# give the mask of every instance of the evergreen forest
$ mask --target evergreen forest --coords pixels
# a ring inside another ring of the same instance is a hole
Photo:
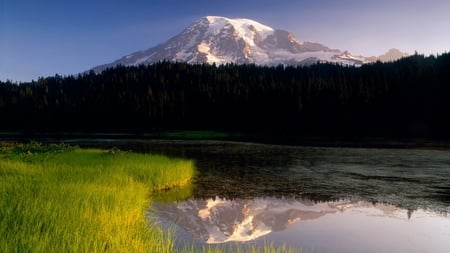
[[[0,131],[48,132],[109,132],[142,133],[164,130],[207,130],[256,132],[276,132],[304,136],[450,138],[450,52],[436,56],[425,56],[416,54],[393,62],[385,63],[378,62],[357,67],[323,63],[306,66],[266,66],[229,64],[219,65],[162,62],[154,64],[129,67],[119,66],[97,73],[91,71],[75,76],[52,76],[25,83],[0,82]]]

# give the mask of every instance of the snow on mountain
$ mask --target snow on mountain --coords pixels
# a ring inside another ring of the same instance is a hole
[[[99,66],[92,69],[96,72],[100,72],[106,68],[118,65],[131,66],[143,64],[150,64],[164,60],[177,62],[221,64],[228,63],[235,63],[239,64],[248,63],[271,66],[276,65],[303,65],[318,62],[332,62],[347,65],[360,65],[371,60],[361,56],[353,56],[348,51],[342,52],[336,49],[331,49],[319,43],[300,41],[291,32],[275,29],[249,19],[233,19],[216,16],[206,16],[193,23],[181,33],[161,44],[146,50],[133,53],[122,58],[112,63]]]

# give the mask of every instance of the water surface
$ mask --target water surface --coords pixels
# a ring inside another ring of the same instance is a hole
[[[450,221],[448,217],[420,209],[411,214],[406,210],[391,205],[370,203],[363,201],[349,201],[315,202],[290,198],[267,198],[238,199],[228,200],[219,198],[202,200],[194,199],[167,204],[155,203],[152,208],[153,212],[158,215],[162,223],[166,226],[176,226],[178,230],[178,245],[193,244],[200,247],[205,244],[209,244],[219,247],[227,247],[231,245],[248,244],[263,245],[268,242],[272,242],[275,246],[284,244],[311,252],[435,252],[447,252],[450,247]]]
[[[239,244],[261,245],[270,242],[276,245],[283,244],[317,252],[449,252],[450,242],[450,151],[435,150],[336,148],[299,147],[229,142],[203,141],[155,141],[113,142],[108,144],[140,152],[161,153],[167,155],[194,159],[199,172],[194,184],[181,195],[166,193],[155,198],[148,214],[160,220],[162,226],[177,230],[177,246],[186,244],[223,246]]]

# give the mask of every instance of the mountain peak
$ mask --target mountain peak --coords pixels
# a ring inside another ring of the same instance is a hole
[[[349,53],[341,57],[342,52],[338,50],[333,50],[321,44],[298,40],[293,34],[287,31],[272,28],[266,25],[250,19],[240,18],[230,18],[218,16],[206,16],[189,25],[184,31],[161,44],[146,50],[133,53],[122,58],[112,63],[96,67],[94,71],[99,72],[106,68],[118,65],[130,66],[144,64],[150,64],[164,60],[169,61],[193,63],[214,63],[218,64],[231,63],[241,64],[248,63],[271,66],[276,65],[304,65],[321,61],[332,62],[348,65],[359,65],[367,61],[362,57],[348,57]]]
[[[256,31],[261,32],[272,32],[275,30],[274,29],[266,25],[264,25],[256,21],[249,19],[241,18],[237,18],[233,19],[219,16],[207,16],[199,20],[206,20],[212,25],[220,25],[224,26],[228,24],[230,24],[237,28],[247,29],[252,26]]]

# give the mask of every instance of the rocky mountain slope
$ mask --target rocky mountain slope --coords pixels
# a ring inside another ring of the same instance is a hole
[[[301,41],[290,32],[273,28],[249,19],[233,19],[215,16],[208,16],[200,19],[189,26],[181,33],[161,44],[143,51],[139,51],[123,57],[111,63],[92,68],[96,72],[100,72],[106,68],[118,65],[131,66],[143,64],[150,64],[160,61],[172,61],[176,62],[222,64],[229,63],[243,64],[248,63],[271,66],[278,65],[305,65],[320,62],[332,62],[347,65],[359,65],[379,59],[375,57],[369,58],[361,56],[354,56],[348,51],[343,52],[337,49],[331,49],[321,44],[313,42]],[[402,54],[394,52],[384,57],[392,59]]]

